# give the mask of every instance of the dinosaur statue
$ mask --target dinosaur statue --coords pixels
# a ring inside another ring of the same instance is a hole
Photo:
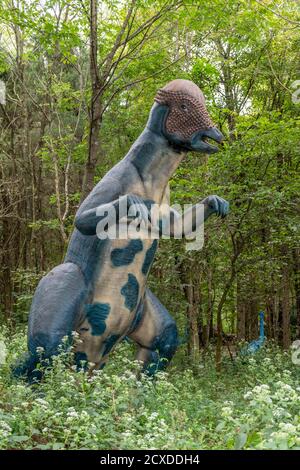
[[[242,356],[250,355],[255,353],[260,349],[261,349],[265,342],[266,338],[264,334],[264,312],[260,310],[259,315],[259,338],[250,342],[249,344],[242,348],[241,353]]]
[[[16,373],[26,375],[30,381],[39,379],[41,375],[35,368],[38,361],[37,348],[43,348],[45,358],[49,358],[57,352],[63,337],[71,337],[74,330],[78,333],[81,341],[76,346],[75,359],[80,368],[85,362],[99,369],[105,365],[109,354],[119,342],[128,337],[137,344],[137,359],[143,362],[145,372],[151,375],[165,367],[175,353],[178,343],[178,335],[175,321],[153,293],[146,286],[147,278],[158,244],[158,239],[103,239],[97,235],[97,225],[103,218],[99,213],[107,212],[113,207],[117,210],[119,202],[126,198],[129,210],[131,205],[138,204],[141,209],[135,216],[149,220],[149,203],[166,204],[170,211],[160,216],[169,220],[170,236],[174,235],[182,219],[181,215],[169,207],[169,180],[188,151],[200,152],[208,154],[218,151],[217,147],[210,144],[208,138],[220,143],[223,137],[219,130],[214,126],[207,112],[203,95],[199,88],[191,81],[178,79],[169,83],[157,93],[146,127],[124,158],[105,175],[79,207],[75,220],[75,228],[71,237],[64,262],[50,271],[39,283],[33,299],[29,319],[28,342],[29,355],[25,363],[17,368]],[[223,217],[228,213],[229,205],[224,199],[214,195],[205,198],[202,202],[204,206],[204,221],[213,214]],[[190,234],[198,228],[195,206],[183,214]]]

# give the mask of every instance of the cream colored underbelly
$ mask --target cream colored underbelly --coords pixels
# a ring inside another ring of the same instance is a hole
[[[104,341],[111,335],[118,335],[123,338],[127,333],[134,319],[141,299],[144,295],[147,277],[142,272],[142,268],[145,258],[147,250],[151,247],[153,240],[143,240],[143,248],[141,252],[136,253],[132,262],[128,265],[114,266],[111,259],[111,253],[113,249],[126,247],[129,241],[127,240],[113,240],[103,257],[98,277],[95,283],[92,304],[104,304],[109,305],[109,313],[105,321],[105,331],[100,335],[94,335],[90,324],[86,318],[77,329],[80,335],[80,343],[77,349],[86,353],[90,361],[98,364],[101,360],[104,347]],[[122,288],[128,284],[129,275],[133,275],[138,283],[138,297],[134,308],[130,310],[126,304],[126,297],[122,292]]]

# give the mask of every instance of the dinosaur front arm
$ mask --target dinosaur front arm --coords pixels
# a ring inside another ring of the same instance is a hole
[[[139,196],[132,194],[126,194],[110,202],[103,204],[101,204],[96,207],[77,212],[75,219],[75,227],[84,235],[91,236],[97,234],[99,236],[100,232],[104,232],[106,227],[111,227],[118,223],[121,219],[125,217],[131,220],[135,218],[139,218],[147,221],[149,217],[148,213],[148,209],[145,203]],[[129,209],[135,206],[135,210]]]
[[[90,236],[95,235],[98,223],[110,213],[116,204],[117,200],[116,200],[109,203],[101,205],[91,209],[85,210],[81,212],[80,211],[76,214],[75,221],[75,225],[78,230],[84,235]],[[101,212],[101,215],[98,214]]]
[[[229,203],[219,196],[211,195],[202,200],[201,202],[189,208],[182,214],[177,211],[173,208],[169,207],[169,211],[163,208],[163,213],[161,219],[161,225],[160,229],[161,235],[177,238],[181,238],[184,236],[188,236],[194,233],[211,215],[215,214],[218,216],[225,217],[229,210]]]

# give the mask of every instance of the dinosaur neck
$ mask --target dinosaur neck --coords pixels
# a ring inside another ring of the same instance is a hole
[[[154,106],[150,114],[149,120],[146,127],[132,147],[127,157],[135,167],[141,179],[146,187],[153,191],[153,196],[158,197],[163,194],[169,180],[176,170],[186,153],[186,152],[172,147],[167,140],[161,133],[162,122],[167,109],[163,106]]]
[[[260,317],[260,337],[263,338],[264,336],[264,321],[263,317]]]

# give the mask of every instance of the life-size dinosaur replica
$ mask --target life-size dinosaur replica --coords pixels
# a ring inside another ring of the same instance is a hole
[[[96,233],[98,223],[102,220],[98,210],[106,212],[113,206],[117,209],[119,201],[126,197],[128,206],[138,203],[147,210],[139,213],[143,220],[149,216],[149,201],[170,208],[161,217],[169,220],[170,236],[174,235],[182,220],[182,216],[169,207],[169,180],[188,151],[200,152],[209,154],[218,151],[206,139],[211,139],[219,143],[224,137],[213,124],[206,109],[203,94],[193,82],[186,80],[174,80],[158,91],[146,127],[124,158],[106,174],[80,206],[75,218],[75,226],[64,262],[50,271],[39,283],[33,299],[29,320],[28,343],[29,355],[25,364],[17,369],[17,373],[26,375],[30,381],[41,376],[35,368],[38,361],[37,348],[44,348],[44,358],[49,358],[56,353],[63,337],[70,336],[76,330],[81,340],[76,347],[75,359],[78,364],[93,363],[95,368],[102,368],[114,347],[126,336],[132,339],[138,347],[137,359],[144,362],[144,371],[150,375],[165,367],[174,354],[178,344],[178,336],[175,321],[153,293],[146,286],[147,278],[158,244],[157,239],[100,239]],[[223,216],[227,214],[229,205],[223,198],[213,195],[201,201],[204,206],[204,215],[199,223],[197,216],[197,205],[184,213],[186,231],[191,233],[212,214]]]

